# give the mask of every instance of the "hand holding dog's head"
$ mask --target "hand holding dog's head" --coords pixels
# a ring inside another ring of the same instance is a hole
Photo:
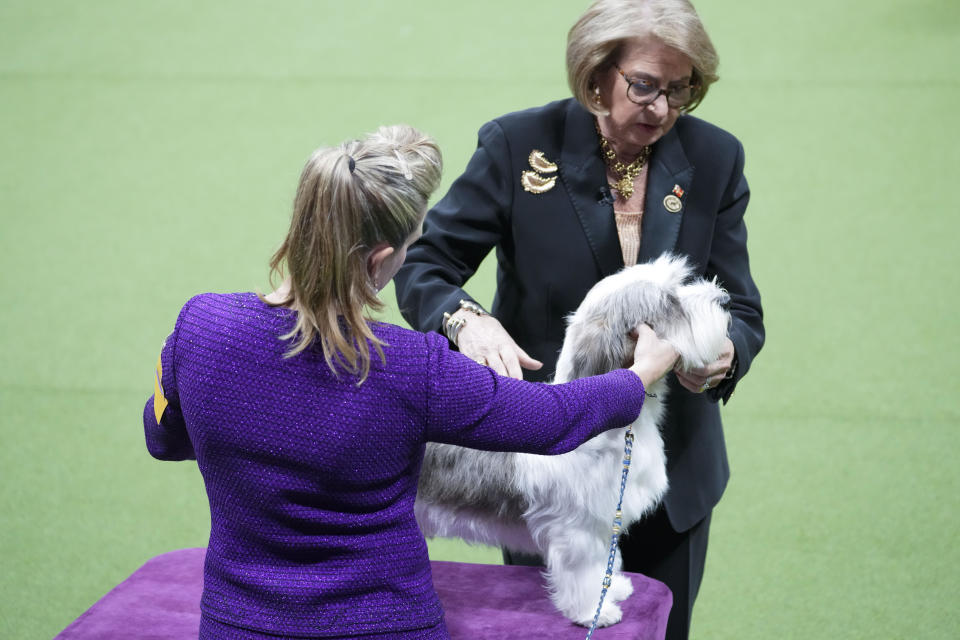
[[[600,281],[589,292],[576,312],[569,317],[565,341],[557,367],[556,381],[561,382],[576,378],[603,373],[621,367],[630,366],[636,341],[630,334],[641,324],[650,325],[659,337],[668,341],[681,356],[681,368],[696,367],[715,360],[722,348],[730,317],[723,308],[727,298],[726,293],[714,283],[700,279],[689,284],[682,284],[691,277],[691,269],[685,258],[665,255],[652,262],[629,267]]]
[[[662,339],[646,324],[642,324],[629,334],[627,339],[636,334],[634,350],[629,368],[639,376],[647,388],[673,369],[679,359],[679,354],[668,341]]]

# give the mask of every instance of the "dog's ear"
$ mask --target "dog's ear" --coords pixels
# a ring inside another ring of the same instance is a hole
[[[568,329],[568,336],[562,349],[569,357],[570,372],[564,372],[567,380],[601,374],[622,367],[626,355],[628,338],[626,332],[614,327],[603,316],[594,316],[582,322],[572,323]],[[560,363],[558,363],[558,375],[560,372]]]
[[[602,296],[592,296],[586,307],[582,307],[571,317],[558,366],[557,379],[570,379],[604,373],[624,366],[632,357],[635,343],[629,336],[630,332],[642,323],[648,324],[661,336],[669,340],[678,324],[685,323],[685,316],[680,300],[671,290],[649,280],[632,281],[628,286],[605,288]]]

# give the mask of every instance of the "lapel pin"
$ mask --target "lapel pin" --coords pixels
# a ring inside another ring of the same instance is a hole
[[[666,196],[663,201],[663,205],[666,210],[671,213],[677,213],[682,209],[683,205],[681,199],[685,191],[677,184],[675,184],[671,193]]]
[[[679,212],[682,208],[682,204],[681,200],[675,194],[670,194],[665,197],[663,201],[663,205],[666,210],[671,213],[675,213]]]

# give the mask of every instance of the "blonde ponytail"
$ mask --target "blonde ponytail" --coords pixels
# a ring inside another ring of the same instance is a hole
[[[301,173],[288,234],[270,262],[271,275],[283,276],[286,269],[292,283],[288,295],[280,303],[297,311],[296,325],[280,338],[293,342],[286,355],[290,358],[317,343],[333,373],[341,369],[357,377],[360,385],[368,376],[371,363],[371,346],[384,362],[383,343],[372,332],[365,309],[381,310],[383,306],[367,274],[367,257],[371,249],[384,241],[398,249],[420,224],[429,199],[439,184],[443,162],[439,148],[432,139],[408,125],[385,126],[361,139],[314,151]]]

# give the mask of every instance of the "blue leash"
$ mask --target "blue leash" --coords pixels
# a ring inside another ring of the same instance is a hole
[[[623,467],[620,486],[619,498],[613,523],[610,547],[606,571],[597,609],[590,628],[586,636],[586,640],[590,640],[597,626],[601,610],[606,594],[612,583],[613,570],[618,543],[622,528],[622,506],[627,478],[629,470],[634,437],[632,430],[632,424],[627,429],[625,436]]]

